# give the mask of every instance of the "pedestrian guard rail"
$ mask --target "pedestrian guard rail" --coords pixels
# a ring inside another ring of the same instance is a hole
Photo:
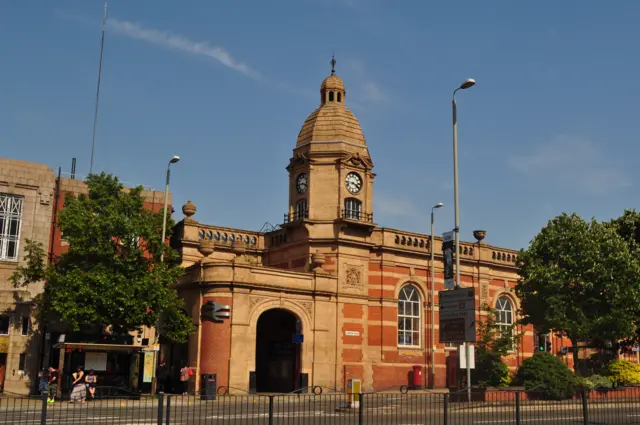
[[[607,390],[576,393],[574,397],[563,400],[548,400],[538,391],[488,391],[474,390],[469,399],[466,391],[446,393],[408,390],[403,387],[385,391],[358,393],[356,399],[350,394],[326,388],[317,394],[311,386],[304,392],[271,395],[241,394],[239,388],[231,392],[225,387],[224,395],[216,394],[215,398],[201,394],[147,396],[122,392],[117,395],[70,403],[68,399],[50,402],[46,395],[31,397],[3,394],[0,398],[0,424],[57,425],[86,424],[122,425],[253,424],[275,425],[312,424],[362,425],[367,424],[484,425],[575,424],[636,424],[640,422],[640,387],[629,387]]]

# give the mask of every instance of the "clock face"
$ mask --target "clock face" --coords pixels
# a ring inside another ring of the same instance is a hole
[[[300,194],[304,193],[306,191],[308,183],[308,179],[306,174],[304,173],[300,173],[302,174],[299,174],[296,180],[296,191]]]
[[[347,173],[345,184],[348,191],[353,194],[357,194],[361,190],[362,186],[362,179],[358,174],[354,172]]]

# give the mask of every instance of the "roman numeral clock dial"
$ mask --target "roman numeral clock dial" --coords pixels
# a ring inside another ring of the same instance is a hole
[[[358,174],[354,172],[347,173],[345,184],[347,189],[350,193],[355,194],[359,193],[362,187],[362,178]]]
[[[306,173],[302,173],[297,176],[296,181],[296,189],[297,193],[301,194],[305,193],[308,185],[308,179]]]

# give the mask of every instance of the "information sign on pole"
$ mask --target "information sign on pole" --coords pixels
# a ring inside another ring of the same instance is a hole
[[[454,289],[455,285],[454,280],[454,232],[451,231],[443,233],[443,246],[442,244],[444,267],[444,283],[445,289]]]
[[[451,343],[460,344],[466,342],[476,342],[476,329],[475,288],[460,288],[455,290],[445,291],[439,291],[439,336],[440,343]]]

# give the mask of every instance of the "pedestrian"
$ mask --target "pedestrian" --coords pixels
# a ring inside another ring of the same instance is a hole
[[[180,391],[183,395],[187,395],[189,378],[193,373],[186,363],[183,363],[183,367],[180,370]]]
[[[92,399],[95,399],[95,394],[97,381],[97,377],[94,370],[92,369],[91,369],[85,379],[88,388],[89,394]]]
[[[48,388],[48,383],[49,373],[48,369],[44,368],[38,373],[39,383],[38,392],[41,396],[47,392]]]
[[[84,380],[84,374],[82,366],[78,366],[77,371],[72,374],[73,379],[72,386],[72,391],[70,397],[70,404],[80,399],[82,403],[86,403],[86,384]]]
[[[57,394],[58,385],[59,377],[59,371],[53,367],[50,366],[48,369],[48,398],[47,403],[51,404],[55,403],[55,398]]]

